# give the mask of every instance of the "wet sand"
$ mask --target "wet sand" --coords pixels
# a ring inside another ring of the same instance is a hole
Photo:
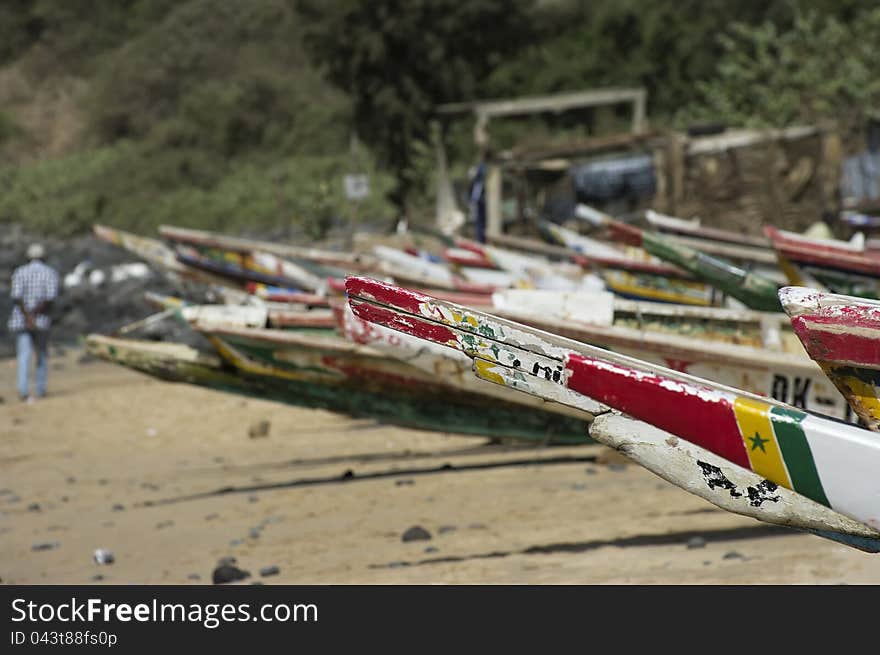
[[[511,583],[642,584],[880,583],[880,555],[871,555],[810,535],[727,513],[671,485],[603,447],[493,447],[483,439],[403,429],[317,410],[303,409],[160,381],[103,362],[79,363],[80,350],[52,359],[50,396],[30,406],[17,401],[13,360],[0,360],[0,574],[3,584],[164,584],[209,583],[218,559],[231,555],[252,576],[242,582],[309,584]],[[415,524],[430,532],[431,540],[402,542],[401,535]],[[112,565],[97,565],[91,555],[96,548],[110,549],[116,558]],[[261,421],[270,421],[269,435],[251,438],[248,431]],[[278,566],[279,574],[261,578],[260,568]]]

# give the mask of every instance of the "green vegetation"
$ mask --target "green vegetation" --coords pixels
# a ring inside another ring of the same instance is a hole
[[[578,90],[592,87],[638,85],[648,88],[650,121],[658,127],[713,119],[731,124],[780,125],[831,118],[853,126],[878,105],[879,84],[872,51],[880,36],[880,9],[865,0],[766,1],[686,0],[525,0],[513,3],[502,0],[335,0],[251,0],[242,3],[207,0],[16,0],[0,4],[0,224],[21,221],[36,230],[75,234],[97,221],[148,233],[160,222],[239,232],[284,228],[317,239],[349,215],[342,177],[352,169],[349,141],[355,131],[363,144],[359,165],[370,175],[371,195],[358,209],[361,220],[388,226],[402,212],[417,220],[430,217],[434,159],[433,107],[443,102]],[[600,112],[493,122],[493,139],[502,145],[546,136],[602,133],[624,117]],[[445,136],[459,173],[474,156],[469,119],[445,125]]]

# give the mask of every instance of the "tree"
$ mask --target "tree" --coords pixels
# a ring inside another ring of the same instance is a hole
[[[859,12],[854,20],[845,22],[833,16],[812,11],[798,13],[790,29],[782,31],[768,21],[756,27],[737,23],[720,39],[723,50],[714,79],[698,85],[701,101],[691,116],[721,119],[733,124],[760,126],[780,126],[798,123],[815,123],[824,118],[833,118],[846,129],[860,125],[869,111],[875,110],[880,100],[880,80],[876,73],[876,44],[880,38],[880,7]]]
[[[359,137],[373,149],[381,163],[389,167],[398,180],[389,197],[401,212],[406,213],[408,200],[416,181],[411,165],[415,154],[415,144],[429,140],[429,122],[437,104],[484,97],[483,83],[488,74],[507,56],[519,50],[529,43],[533,28],[530,18],[534,0],[513,3],[503,0],[390,0],[321,2],[317,0],[298,0],[298,8],[306,23],[305,41],[316,63],[323,67],[329,80],[351,95],[354,107],[354,125]]]

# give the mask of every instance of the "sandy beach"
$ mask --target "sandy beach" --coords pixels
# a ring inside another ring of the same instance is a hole
[[[18,402],[14,387],[15,362],[0,359],[0,577],[5,584],[208,584],[219,559],[232,556],[251,575],[238,584],[443,584],[645,584],[880,583],[880,555],[871,555],[810,535],[731,514],[680,490],[602,446],[560,447],[490,445],[484,439],[404,429],[318,410],[302,409],[157,380],[88,358],[77,348],[52,358],[49,397],[30,405]],[[96,565],[92,553],[101,547],[114,553],[114,563]],[[417,525],[431,538],[404,542],[402,534]],[[268,434],[258,436],[260,422],[268,422]]]

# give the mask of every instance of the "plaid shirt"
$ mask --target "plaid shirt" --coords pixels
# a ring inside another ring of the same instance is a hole
[[[57,272],[53,268],[38,260],[34,260],[27,264],[19,267],[14,272],[12,278],[11,297],[13,301],[21,299],[27,311],[32,311],[40,302],[53,300],[57,297],[59,281]],[[27,329],[24,315],[19,306],[15,304],[8,326],[10,332],[23,331]],[[48,330],[51,323],[50,317],[43,312],[35,316],[35,327],[39,330]]]

